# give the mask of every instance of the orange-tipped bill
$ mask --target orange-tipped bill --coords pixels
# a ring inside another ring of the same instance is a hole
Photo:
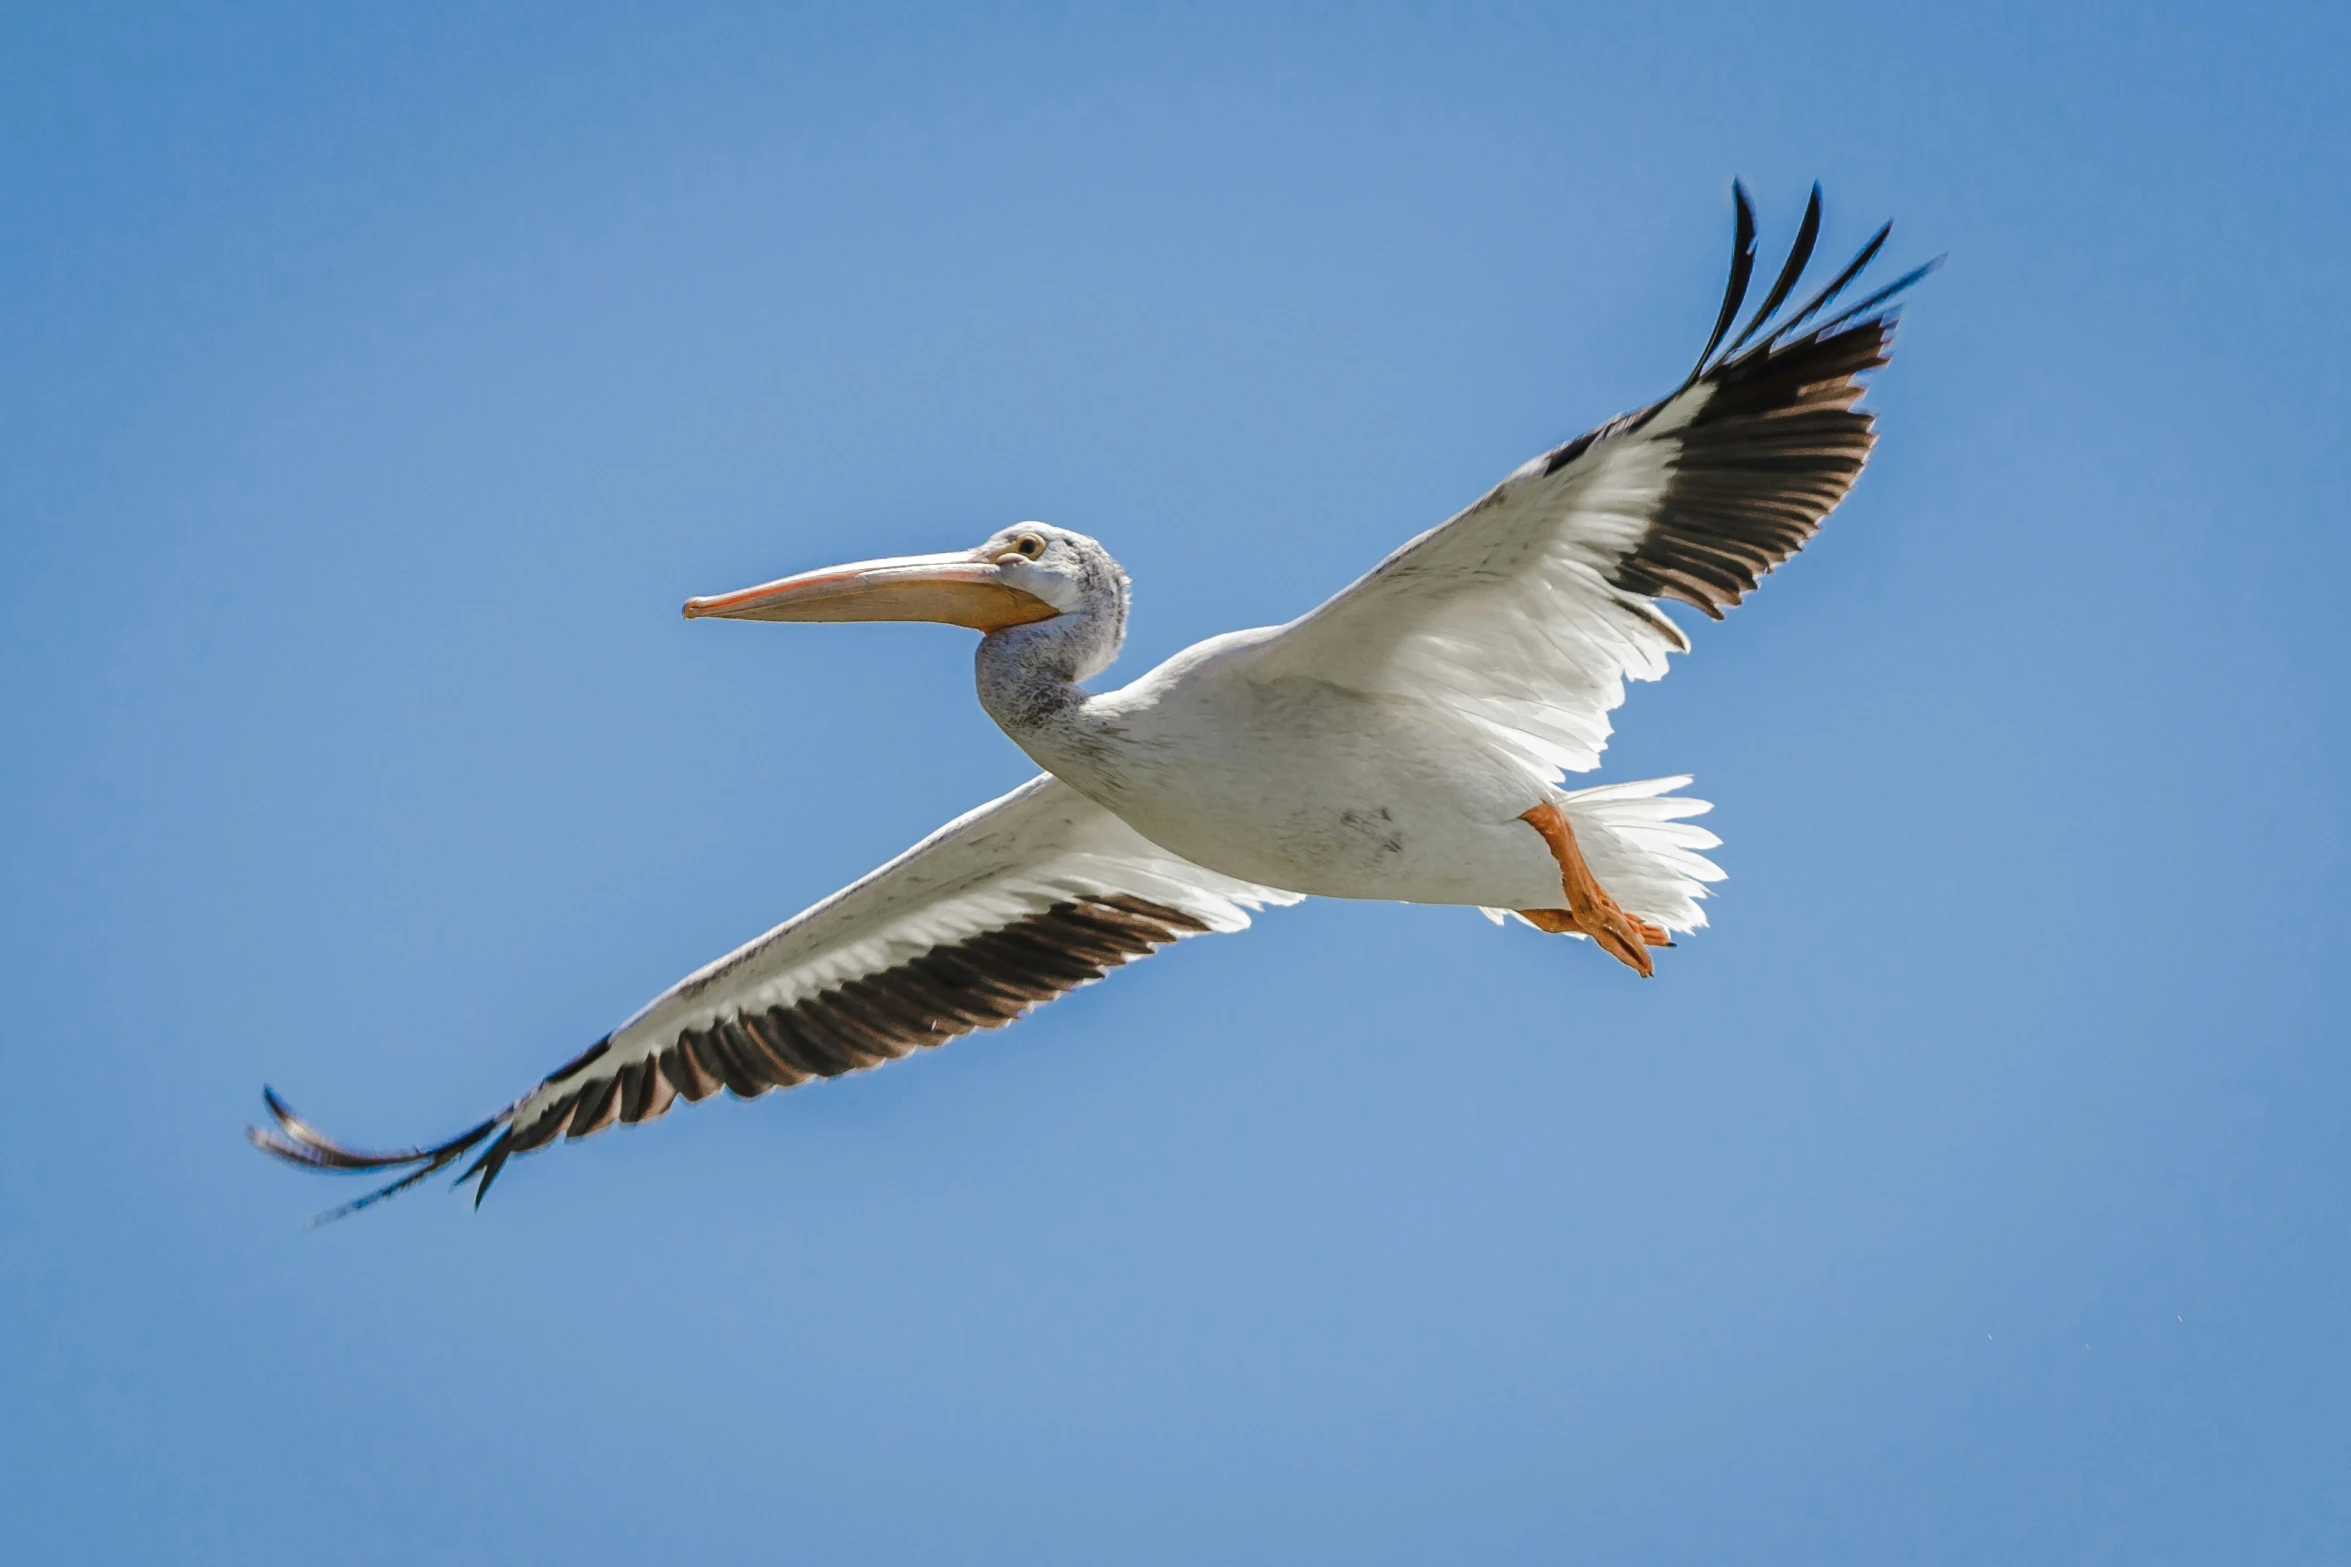
[[[997,563],[968,551],[943,554],[900,557],[855,563],[797,575],[729,594],[689,599],[682,610],[687,618],[716,617],[795,622],[924,621],[953,624],[988,631],[1049,619],[1060,612],[1037,596],[1003,582]]]

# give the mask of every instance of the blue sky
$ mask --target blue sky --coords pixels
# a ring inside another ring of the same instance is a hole
[[[15,1560],[647,1561],[2333,1561],[2351,1547],[2350,1296],[2342,612],[2348,26],[2325,7],[1020,9],[286,8],[0,13],[0,937],[12,1087],[0,1109],[0,1504]],[[681,623],[680,599],[844,557],[953,547],[1030,516],[1103,537],[1140,584],[1126,675],[1203,635],[1296,614],[1533,453],[1673,384],[1712,322],[1736,174],[1758,195],[1769,250],[1819,177],[1837,250],[1892,217],[1900,261],[1947,250],[1873,396],[1885,437],[1864,484],[1814,547],[1623,711],[1605,777],[1696,772],[1731,874],[1705,931],[1641,985],[1590,950],[1453,911],[1315,903],[1148,962],[1005,1032],[843,1084],[691,1113],[515,1165],[481,1214],[431,1191],[315,1233],[301,1219],[346,1190],[270,1167],[238,1138],[265,1080],[354,1140],[439,1136],[503,1101],[670,982],[1027,774],[971,698],[967,633]]]

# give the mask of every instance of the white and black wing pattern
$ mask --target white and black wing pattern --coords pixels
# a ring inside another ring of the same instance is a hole
[[[1885,241],[1884,228],[1820,294],[1773,326],[1808,262],[1821,215],[1817,185],[1789,259],[1748,326],[1716,356],[1743,302],[1753,265],[1755,222],[1745,191],[1734,185],[1738,222],[1731,278],[1714,332],[1690,377],[1671,395],[1535,458],[1455,518],[1409,542],[1349,588],[1270,638],[1252,657],[1265,676],[1306,676],[1364,692],[1441,697],[1547,782],[1597,766],[1627,679],[1658,679],[1688,640],[1656,605],[1675,598],[1717,619],[1810,538],[1859,477],[1874,440],[1872,415],[1856,409],[1864,373],[1886,363],[1894,323],[1888,302],[1934,266],[1918,268],[1838,315],[1805,327],[1861,273]]]
[[[1301,895],[1223,877],[1158,848],[1116,817],[1047,774],[945,826],[896,859],[679,984],[497,1114],[440,1145],[382,1153],[350,1149],[316,1132],[266,1089],[275,1128],[248,1130],[256,1144],[285,1160],[324,1171],[402,1173],[334,1215],[361,1208],[473,1155],[458,1180],[476,1179],[477,1206],[507,1160],[555,1141],[661,1116],[679,1098],[698,1102],[723,1088],[743,1098],[864,1069],[976,1030],[994,1028],[1186,935],[1246,928],[1251,909],[1297,902]]]

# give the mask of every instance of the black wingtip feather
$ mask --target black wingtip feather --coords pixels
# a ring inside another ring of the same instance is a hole
[[[1880,228],[1840,273],[1805,305],[1773,331],[1766,341],[1767,345],[1790,335],[1805,321],[1828,304],[1865,269],[1878,253],[1890,236],[1892,225],[1889,221]]]
[[[1723,302],[1715,325],[1705,347],[1684,384],[1692,384],[1703,372],[1731,325],[1744,301],[1751,278],[1755,256],[1757,226],[1752,204],[1741,183],[1734,179],[1735,226],[1732,264]]]
[[[413,1186],[430,1176],[439,1166],[428,1164],[353,1201],[311,1216],[305,1223],[305,1228],[317,1228],[343,1219]]]
[[[510,1155],[513,1135],[510,1127],[490,1144],[453,1182],[453,1188],[461,1188],[467,1180],[480,1176],[474,1194],[472,1207],[478,1210],[490,1187]]]
[[[1905,273],[1895,280],[1816,328],[1815,334],[1822,337],[1833,335],[1838,328],[1894,298],[1941,268],[1947,257],[1937,256]]]
[[[1817,180],[1812,186],[1804,215],[1789,254],[1764,301],[1726,351],[1735,354],[1778,309],[1792,291],[1808,264],[1819,235],[1822,216],[1822,190]]]

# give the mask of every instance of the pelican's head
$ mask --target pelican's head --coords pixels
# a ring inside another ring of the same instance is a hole
[[[1108,665],[1124,639],[1128,579],[1101,544],[1085,535],[1037,522],[1024,522],[1000,531],[973,550],[862,561],[800,574],[728,594],[688,599],[683,612],[687,618],[718,617],[781,621],[928,621],[960,625],[990,633],[1056,621],[1050,641],[1068,650],[1073,677],[1082,679]]]

